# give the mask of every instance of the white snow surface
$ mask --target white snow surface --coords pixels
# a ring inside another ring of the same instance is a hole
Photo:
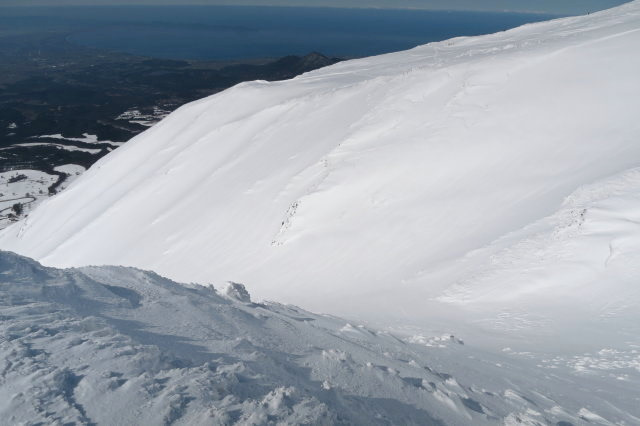
[[[61,134],[53,134],[36,136],[33,138],[39,138],[56,139],[68,141],[82,142],[92,144],[109,144],[119,146],[123,144],[123,142],[115,142],[108,140],[99,140],[97,135],[87,133],[83,133],[83,137],[79,138],[65,137]],[[101,151],[99,150],[87,149],[89,150],[85,152],[96,153]],[[70,146],[68,145],[62,145],[52,144],[58,146]],[[73,148],[77,148],[81,150],[83,148],[75,147],[70,147]],[[24,146],[27,144],[21,144]],[[84,150],[87,150],[85,147]]]
[[[56,171],[61,172],[69,176],[69,177],[78,176],[84,172],[86,170],[85,167],[75,164],[67,164],[63,165],[54,167],[55,172]]]
[[[251,81],[180,108],[158,124],[99,161],[60,194],[42,203],[27,219],[1,232],[0,246],[59,267],[111,264],[148,268],[180,282],[243,282],[255,301],[269,299],[375,323],[414,335],[413,341],[439,345],[432,337],[451,332],[468,343],[532,360],[551,369],[560,365],[590,374],[602,373],[613,388],[626,380],[637,384],[640,335],[640,272],[637,262],[640,246],[640,2],[636,1],[610,10],[586,16],[533,24],[497,34],[433,43],[407,51],[341,63],[282,82]]]
[[[67,138],[60,134],[55,134],[36,136],[38,138],[44,138],[59,139],[72,141],[76,141],[88,143],[99,143],[97,135],[87,134],[89,133],[83,133],[83,138]]]
[[[68,145],[52,143],[44,142],[32,142],[28,143],[22,143],[12,145],[14,146],[21,146],[25,147],[40,146],[53,146],[57,148],[57,149],[61,149],[69,151],[79,151],[86,152],[91,154],[95,154],[99,153],[102,149],[96,149],[79,147],[74,145]],[[45,136],[50,137],[51,135]],[[6,147],[2,149],[7,149]]]
[[[41,267],[37,262],[11,253],[0,252],[0,414],[3,424],[241,424],[245,425],[352,424],[460,425],[507,424],[637,424],[637,379],[614,380],[614,386],[599,388],[607,372],[584,373],[573,371],[557,359],[554,370],[509,353],[488,355],[477,348],[462,344],[453,336],[441,338],[437,348],[411,343],[395,335],[333,317],[313,314],[292,306],[261,304],[221,296],[211,287],[179,284],[147,271],[121,267],[89,267],[65,270]],[[588,365],[616,354],[594,354]]]

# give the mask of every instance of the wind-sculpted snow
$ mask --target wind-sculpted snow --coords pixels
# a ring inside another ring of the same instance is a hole
[[[34,261],[8,252],[0,252],[0,415],[4,422],[15,424],[233,424],[476,424],[580,424],[595,417],[620,424],[633,424],[637,419],[624,411],[633,405],[633,396],[616,397],[616,405],[603,402],[611,401],[612,391],[628,391],[633,384],[621,381],[616,389],[589,390],[600,376],[581,376],[560,365],[551,373],[530,363],[525,357],[487,355],[450,335],[421,342],[332,317],[313,314],[291,306],[237,300],[235,294],[245,294],[236,283],[231,296],[221,296],[212,287],[178,284],[148,271],[119,267],[92,267],[64,270],[43,267]],[[616,354],[599,354],[602,360]]]

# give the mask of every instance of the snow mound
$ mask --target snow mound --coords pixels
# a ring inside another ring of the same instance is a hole
[[[635,378],[619,381],[617,388],[590,391],[602,379],[596,374],[579,374],[557,366],[551,374],[516,355],[487,356],[482,350],[457,343],[436,348],[407,342],[399,336],[335,318],[307,312],[295,307],[276,304],[249,304],[218,295],[211,287],[179,284],[149,272],[124,267],[92,267],[64,270],[43,267],[34,261],[11,253],[0,252],[0,414],[7,423],[84,424],[418,424],[422,425],[519,423],[528,418],[530,424],[580,424],[584,421],[633,424]],[[603,359],[616,356],[611,352],[602,355]]]
[[[243,284],[233,282],[229,281],[222,288],[222,293],[226,296],[239,301],[248,303],[251,302],[250,295]]]

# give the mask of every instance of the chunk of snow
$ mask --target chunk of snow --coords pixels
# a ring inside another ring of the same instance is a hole
[[[251,302],[250,294],[246,289],[244,285],[236,282],[228,281],[221,289],[221,293],[226,296],[233,299],[243,302],[247,303]]]

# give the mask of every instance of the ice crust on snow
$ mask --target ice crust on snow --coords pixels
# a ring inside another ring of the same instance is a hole
[[[638,381],[617,381],[617,388],[592,389],[601,383],[602,375],[581,373],[571,369],[538,367],[525,358],[486,354],[479,348],[455,343],[449,346],[431,347],[406,342],[401,336],[276,303],[252,304],[221,296],[210,287],[179,284],[151,272],[121,267],[89,267],[65,270],[44,267],[32,260],[7,252],[0,252],[0,418],[11,424],[232,424],[388,424],[444,425],[523,424],[524,419],[531,419],[530,424],[580,424],[587,420],[594,423],[633,424],[636,403],[632,392]]]

